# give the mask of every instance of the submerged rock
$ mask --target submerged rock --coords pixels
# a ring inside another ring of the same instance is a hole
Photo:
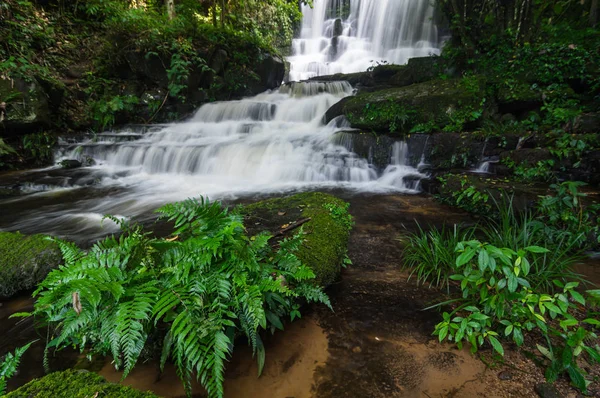
[[[49,240],[43,235],[36,235],[26,236],[19,233],[5,232],[0,232],[0,298],[6,298],[20,291],[32,289],[40,282],[44,279],[49,272],[60,264],[62,260],[62,256],[57,244]]]

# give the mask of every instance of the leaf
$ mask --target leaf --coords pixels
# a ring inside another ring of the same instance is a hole
[[[487,337],[496,352],[497,351],[500,355],[504,356],[504,350],[501,344],[495,337],[487,335],[489,336]]]
[[[532,253],[547,253],[550,251],[547,249],[542,247],[536,246],[529,246],[523,249]]]
[[[552,352],[545,347],[539,344],[536,344],[537,347],[540,352],[541,353],[547,358],[552,361],[554,360],[554,356],[553,356]]]
[[[582,305],[585,305],[585,300],[583,296],[579,293],[575,291],[571,290],[572,291],[569,291],[573,299]]]
[[[464,265],[470,261],[475,255],[476,253],[471,247],[467,247],[463,253],[456,259],[456,267],[460,267]]]
[[[587,390],[587,386],[586,381],[580,369],[576,368],[575,366],[569,365],[566,369],[572,382],[574,386],[584,392]]]
[[[264,368],[266,358],[266,354],[264,346],[259,336],[257,336],[257,348],[256,353],[257,357],[258,373],[259,378],[261,376]]]

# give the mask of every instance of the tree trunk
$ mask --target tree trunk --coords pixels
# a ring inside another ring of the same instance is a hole
[[[226,9],[225,11],[226,4],[226,0],[221,0],[221,27],[224,28],[225,23],[225,19]]]
[[[591,2],[590,15],[590,24],[593,28],[597,25],[598,21],[598,0],[592,0]]]
[[[175,15],[175,9],[174,0],[165,0],[165,7],[166,5],[168,15],[170,20],[174,19]]]

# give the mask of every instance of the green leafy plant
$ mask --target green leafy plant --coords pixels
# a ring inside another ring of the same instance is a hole
[[[25,154],[33,159],[37,163],[49,163],[53,158],[53,152],[56,141],[56,137],[48,132],[44,132],[40,133],[37,133],[25,135],[22,139],[22,144]]]
[[[0,396],[2,396],[6,393],[7,385],[7,381],[16,374],[21,358],[23,355],[35,341],[33,341],[21,347],[15,349],[14,354],[10,352],[5,355],[0,361]]]
[[[245,335],[259,362],[259,374],[264,366],[265,353],[259,330],[283,329],[283,318],[289,316],[291,321],[300,316],[298,299],[330,305],[327,296],[311,282],[315,276],[312,270],[301,263],[293,253],[302,243],[302,232],[290,239],[282,239],[276,252],[269,247],[270,234],[247,237],[240,214],[222,208],[219,203],[191,199],[184,202],[168,205],[158,210],[162,217],[174,223],[175,227],[171,238],[155,239],[138,226],[129,226],[113,218],[125,228],[120,238],[109,237],[93,246],[87,253],[70,243],[59,241],[66,265],[50,273],[33,295],[37,298],[34,313],[17,315],[32,315],[50,324],[54,331],[47,347],[59,349],[75,345],[91,354],[112,355],[116,368],[123,368],[125,378],[136,364],[150,340],[160,342],[161,349],[160,362],[162,368],[169,359],[173,361],[188,393],[191,389],[190,380],[194,374],[211,397],[222,397],[225,361],[232,352],[236,336]]]
[[[115,96],[103,97],[91,103],[90,107],[91,117],[99,128],[104,129],[113,126],[116,120],[116,115],[120,112],[131,112],[134,110],[134,106],[139,103],[139,99],[132,95],[117,95]]]
[[[540,220],[544,223],[546,236],[550,242],[556,242],[560,240],[566,239],[574,246],[581,248],[588,246],[591,238],[598,242],[600,238],[599,232],[598,221],[600,206],[596,204],[584,206],[582,201],[587,195],[579,191],[579,188],[585,186],[585,183],[576,181],[568,181],[558,184],[552,184],[550,187],[554,194],[541,197],[538,206],[539,215]]]
[[[444,312],[443,321],[436,325],[434,333],[441,341],[447,339],[462,347],[463,343],[469,343],[472,353],[488,342],[499,355],[505,355],[500,338],[510,338],[518,347],[524,344],[524,333],[537,329],[549,343],[549,349],[539,345],[540,352],[550,357],[552,363],[547,372],[548,379],[552,381],[563,371],[567,373],[575,386],[585,392],[587,388],[584,371],[578,367],[574,358],[585,352],[592,363],[600,358],[599,350],[585,342],[597,339],[596,333],[586,331],[581,324],[598,325],[598,320],[590,318],[579,321],[571,314],[577,306],[568,299],[585,306],[585,299],[577,290],[578,282],[563,283],[559,281],[554,282],[562,290],[552,295],[532,288],[528,278],[532,270],[529,255],[537,253],[547,253],[548,249],[538,246],[532,246],[516,251],[509,248],[501,248],[475,240],[458,243],[455,267],[457,273],[449,277],[459,283],[462,293],[459,306],[450,313]],[[551,343],[550,334],[561,338],[555,343]],[[561,353],[560,361],[553,352]]]
[[[334,219],[338,221],[349,231],[351,230],[354,225],[353,217],[348,211],[350,204],[346,202],[342,205],[335,204],[329,203],[325,204],[324,206],[331,214]]]

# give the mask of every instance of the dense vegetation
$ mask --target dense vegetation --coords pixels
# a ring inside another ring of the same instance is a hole
[[[86,253],[71,243],[57,240],[64,257],[64,265],[50,273],[33,294],[37,297],[34,312],[19,316],[34,316],[37,321],[50,327],[51,337],[47,343],[47,350],[75,346],[88,355],[111,355],[116,367],[123,370],[125,378],[141,357],[158,357],[162,367],[169,359],[174,363],[183,382],[189,392],[191,379],[194,375],[211,396],[223,397],[223,377],[225,362],[232,352],[236,338],[244,335],[255,352],[261,373],[266,359],[260,331],[282,329],[287,317],[292,321],[300,316],[300,305],[304,302],[319,302],[330,306],[328,298],[314,281],[316,272],[321,283],[331,283],[332,274],[321,263],[309,260],[316,267],[314,271],[294,255],[305,242],[302,229],[292,237],[280,239],[274,251],[271,234],[264,232],[252,237],[247,236],[239,210],[229,211],[216,202],[191,200],[169,205],[158,210],[162,217],[174,223],[174,230],[170,238],[156,239],[138,226],[122,224],[123,233],[119,238],[112,236],[97,243]],[[340,255],[331,254],[329,262],[338,260],[337,271],[344,257],[348,231],[352,224],[344,203],[322,194],[309,194],[316,197],[309,201],[303,200],[301,195],[290,198],[306,208],[308,215],[315,217],[314,226],[320,226],[335,239],[335,225],[339,225],[342,242],[337,246],[330,242],[332,249],[341,250]],[[328,216],[330,221],[318,219]]]
[[[512,341],[517,347],[534,345],[546,359],[546,377],[551,383],[563,374],[568,375],[573,385],[585,392],[591,380],[586,379],[585,363],[600,363],[600,351],[597,338],[600,290],[580,291],[581,277],[570,269],[578,260],[581,248],[596,244],[588,240],[591,231],[598,228],[581,217],[580,199],[586,196],[577,190],[578,184],[567,182],[555,187],[556,195],[541,198],[535,211],[517,212],[512,201],[492,202],[479,226],[470,228],[455,226],[453,231],[423,230],[409,237],[405,249],[405,265],[419,282],[446,288],[452,299],[435,306],[451,310],[443,313],[443,321],[436,325],[434,333],[442,341],[446,339],[460,346],[468,343],[473,353],[486,343],[503,356],[505,342]]]

